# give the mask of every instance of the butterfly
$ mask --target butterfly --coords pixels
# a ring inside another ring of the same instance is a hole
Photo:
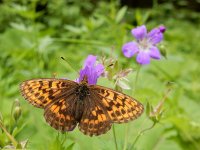
[[[85,134],[91,136],[97,136],[106,133],[111,127],[113,123],[124,123],[129,121],[135,119],[141,115],[143,111],[143,106],[140,102],[133,98],[125,94],[121,93],[109,88],[97,85],[90,85],[89,86],[86,75],[83,80],[79,83],[71,80],[63,79],[50,78],[38,79],[34,79],[25,81],[20,84],[20,90],[23,97],[33,105],[36,107],[44,109],[44,117],[47,123],[52,127],[62,132],[72,131],[78,125],[79,130]]]

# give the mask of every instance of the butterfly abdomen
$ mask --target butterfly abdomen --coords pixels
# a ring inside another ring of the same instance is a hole
[[[84,102],[82,101],[77,101],[75,105],[75,112],[74,116],[76,121],[79,122],[81,119],[83,114],[84,108]]]
[[[86,105],[84,99],[85,101],[86,97],[91,93],[89,93],[89,89],[86,84],[80,84],[76,89],[77,100],[75,104],[75,119],[79,122],[81,120],[85,106]]]

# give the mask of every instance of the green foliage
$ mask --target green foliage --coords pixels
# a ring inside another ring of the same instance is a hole
[[[78,74],[59,57],[63,57],[72,64],[74,69],[78,71],[82,67],[83,61],[88,54],[92,54],[102,56],[102,54],[108,58],[117,58],[106,63],[109,67],[113,63],[113,70],[108,67],[109,74],[109,81],[105,79],[100,79],[98,84],[114,88],[113,80],[116,82],[119,89],[126,87],[132,89],[124,92],[134,97],[143,103],[148,105],[147,114],[144,113],[141,118],[127,124],[115,125],[118,149],[152,149],[156,150],[161,149],[190,150],[199,149],[200,137],[200,113],[199,108],[200,104],[199,100],[200,94],[200,72],[199,68],[200,50],[200,32],[199,27],[200,17],[199,13],[183,9],[175,10],[171,4],[156,5],[151,9],[132,9],[126,6],[122,7],[115,1],[108,2],[104,1],[74,0],[67,1],[63,0],[55,1],[41,0],[22,0],[14,1],[11,0],[0,3],[0,118],[1,127],[0,132],[0,148],[15,148],[20,146],[32,149],[65,149],[69,150],[90,149],[104,150],[109,149],[116,149],[111,131],[104,135],[91,138],[82,134],[78,129],[63,135],[50,127],[45,123],[42,110],[35,108],[29,104],[20,96],[19,89],[19,85],[22,81],[33,78],[52,77],[55,72],[57,78],[77,79]],[[167,29],[164,42],[161,46],[162,54],[166,57],[159,61],[152,61],[150,65],[141,67],[137,77],[138,66],[134,65],[134,59],[128,59],[123,56],[121,52],[121,46],[126,42],[132,39],[130,31],[135,25],[146,24],[149,29],[164,23]],[[148,118],[148,114],[162,101],[163,96],[168,88],[165,84],[172,81],[173,85],[170,92],[162,106],[162,115],[156,117],[156,123],[151,130],[146,131],[152,124],[152,120]],[[131,68],[132,73],[124,69],[120,70],[119,67],[124,68]],[[20,105],[14,100],[19,99]],[[137,140],[138,133],[142,133]],[[124,74],[129,75],[124,78]],[[118,80],[120,76],[123,80]],[[117,73],[118,68],[121,72]],[[133,145],[134,141],[138,142]]]

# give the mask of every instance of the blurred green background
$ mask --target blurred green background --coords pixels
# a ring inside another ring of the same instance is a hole
[[[200,16],[199,9],[200,2],[197,0],[184,0],[176,1],[172,0],[134,1],[109,1],[104,0],[100,1],[90,0],[60,0],[56,1],[50,0],[0,0],[0,117],[1,121],[7,130],[17,141],[22,142],[28,140],[27,149],[63,149],[84,150],[91,149],[100,150],[115,149],[112,130],[106,134],[98,137],[90,137],[83,135],[77,128],[71,133],[61,134],[49,126],[48,126],[43,117],[43,110],[35,108],[22,98],[19,92],[19,84],[25,80],[35,78],[49,78],[55,73],[58,78],[76,79],[78,75],[67,63],[60,59],[61,56],[66,58],[72,64],[74,69],[78,71],[82,67],[84,59],[90,54],[101,56],[103,52],[108,58],[112,49],[114,55],[123,68],[127,67],[136,68],[134,59],[128,59],[124,57],[121,51],[121,46],[125,43],[133,39],[129,31],[134,27],[145,24],[149,30],[159,25],[165,25],[167,29],[165,33],[163,45],[166,51],[166,59],[164,56],[161,61],[156,61],[152,60],[150,65],[143,66],[140,71],[136,90],[125,90],[124,92],[134,97],[140,101],[146,106],[147,101],[155,107],[162,98],[167,88],[165,83],[173,81],[173,86],[170,94],[167,98],[164,104],[164,111],[161,121],[153,128],[140,137],[133,149],[142,150],[195,150],[200,149],[200,66]],[[149,127],[152,123],[144,113],[140,118],[127,124],[115,125],[118,149],[130,149],[131,144],[141,130]],[[16,122],[13,118],[13,102],[17,99],[19,100],[21,109],[21,115]],[[0,149],[11,144],[11,142],[3,130],[0,130]],[[130,86],[135,89],[135,72],[128,76]],[[98,84],[111,87],[112,84],[103,77]]]

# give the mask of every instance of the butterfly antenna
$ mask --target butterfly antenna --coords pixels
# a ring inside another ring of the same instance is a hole
[[[74,70],[79,76],[79,73],[68,60],[63,57],[60,58],[65,61],[66,63],[67,61],[68,67],[69,65],[71,69]]]

